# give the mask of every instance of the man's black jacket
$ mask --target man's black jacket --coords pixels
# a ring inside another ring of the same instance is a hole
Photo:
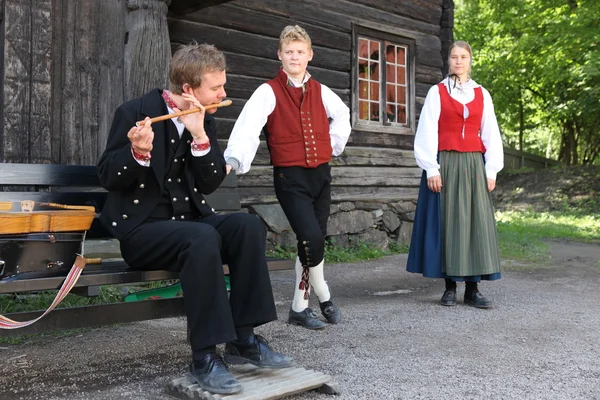
[[[169,120],[153,124],[154,139],[149,168],[141,165],[134,159],[127,133],[138,121],[162,115],[168,112],[160,90],[156,89],[141,97],[124,103],[116,110],[105,150],[98,163],[98,172],[101,185],[109,191],[107,199],[101,215],[101,220],[114,237],[120,239],[140,224],[153,212],[161,197],[168,165],[166,148]],[[211,149],[205,156],[193,157],[189,147],[185,156],[185,179],[188,184],[188,196],[203,217],[212,214],[213,210],[206,202],[202,194],[209,194],[215,191],[226,176],[225,161],[217,141],[215,119],[207,114],[205,118],[205,129],[211,143]]]

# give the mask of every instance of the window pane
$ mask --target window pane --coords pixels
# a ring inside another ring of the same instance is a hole
[[[396,115],[395,111],[396,105],[394,104],[388,103],[386,107],[386,121],[392,123],[397,122],[396,119]]]
[[[407,50],[403,47],[399,46],[395,49],[397,49],[397,60],[396,62],[397,64],[405,66],[406,64],[406,58],[405,54],[406,54],[405,50]]]
[[[397,98],[397,103],[401,104],[406,105],[406,86],[397,86],[397,95],[396,100]]]
[[[362,120],[368,120],[369,118],[369,106],[368,102],[364,101],[359,101],[359,119]]]
[[[400,123],[406,124],[406,106],[402,105],[398,105],[397,108],[397,122]]]
[[[368,48],[368,40],[363,38],[359,38],[358,43],[358,57],[361,58],[368,58],[369,53]]]
[[[377,101],[379,101],[379,90],[380,86],[378,82],[371,82],[373,81],[369,82],[370,92],[370,100]]]
[[[388,63],[392,64],[396,64],[396,46],[395,46],[389,42],[385,42],[385,59]]]
[[[397,103],[396,96],[396,89],[395,85],[389,84],[387,84],[386,87],[386,99],[388,103]]]
[[[368,75],[368,61],[364,60],[359,60],[358,66],[359,78],[366,78]]]
[[[399,84],[405,85],[406,83],[406,67],[400,66],[398,66],[397,69],[397,81],[395,81]]]
[[[367,100],[368,98],[368,82],[365,80],[359,80],[359,91],[358,96],[359,94],[359,99],[363,100]]]
[[[371,40],[369,46],[369,52],[371,60],[374,60],[379,61],[379,42]]]
[[[370,120],[373,121],[379,121],[379,103],[377,102],[369,102],[370,106]]]
[[[380,77],[379,70],[379,63],[375,62],[370,62],[370,79],[375,81],[379,82]]]
[[[386,78],[387,83],[391,83],[392,84],[396,83],[397,80],[396,75],[396,69],[395,65],[387,63],[386,70],[387,75]]]

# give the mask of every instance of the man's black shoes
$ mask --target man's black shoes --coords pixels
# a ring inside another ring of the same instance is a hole
[[[269,347],[267,342],[262,336],[256,335],[252,335],[248,340],[241,342],[235,341],[227,343],[225,347],[224,360],[230,364],[242,364],[249,363],[258,367],[263,368],[277,369],[289,367],[293,365],[293,359],[275,351]]]
[[[456,290],[446,290],[443,295],[441,299],[441,304],[445,306],[454,306],[458,303],[457,302]]]
[[[491,301],[486,298],[478,291],[475,291],[471,293],[465,293],[464,300],[465,304],[484,309],[490,308],[492,305]]]
[[[306,308],[306,309],[300,312],[296,312],[290,309],[288,322],[293,325],[299,325],[312,330],[316,330],[326,328],[327,324],[319,319],[318,318],[316,313],[310,308]]]
[[[190,364],[188,376],[191,380],[199,385],[203,389],[209,392],[217,394],[232,394],[241,392],[243,389],[242,385],[236,380],[227,368],[220,356],[214,353],[210,353],[204,357],[201,361],[195,361]]]
[[[320,303],[320,307],[322,314],[330,324],[336,324],[340,322],[341,318],[341,312],[339,308],[330,300]]]

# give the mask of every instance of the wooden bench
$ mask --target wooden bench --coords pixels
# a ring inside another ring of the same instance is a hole
[[[72,205],[93,205],[96,209],[96,217],[86,236],[85,245],[85,257],[102,257],[102,264],[87,266],[71,293],[86,296],[98,295],[100,286],[178,279],[178,273],[164,270],[150,271],[132,270],[120,257],[117,240],[111,236],[98,219],[108,193],[100,186],[95,166],[52,165],[38,164],[12,164],[0,163],[0,201],[13,201],[32,200],[36,202],[48,202]],[[56,309],[29,327],[13,330],[0,330],[0,336],[11,336],[43,332],[60,329],[70,329],[177,316],[183,315],[183,297],[146,301],[139,301]],[[65,276],[22,278],[18,275],[0,280],[0,294],[54,290],[61,286]],[[206,197],[208,203],[220,212],[240,211],[241,207],[235,174],[229,174],[217,191]],[[269,270],[294,269],[293,260],[268,259]],[[41,312],[22,312],[5,315],[18,321],[30,320],[38,316]],[[227,266],[223,266],[227,274]]]

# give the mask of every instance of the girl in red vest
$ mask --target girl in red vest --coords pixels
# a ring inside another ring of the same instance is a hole
[[[478,308],[490,308],[492,303],[479,292],[477,283],[483,280],[495,280],[501,277],[497,235],[492,202],[490,192],[495,189],[496,175],[503,167],[503,145],[491,97],[489,92],[470,78],[472,54],[469,44],[463,41],[457,41],[449,49],[449,76],[429,90],[422,109],[415,138],[414,151],[417,163],[423,170],[407,268],[411,272],[421,273],[428,278],[445,278],[446,289],[441,299],[442,305],[449,306],[457,305],[456,282],[466,282],[464,302]]]

